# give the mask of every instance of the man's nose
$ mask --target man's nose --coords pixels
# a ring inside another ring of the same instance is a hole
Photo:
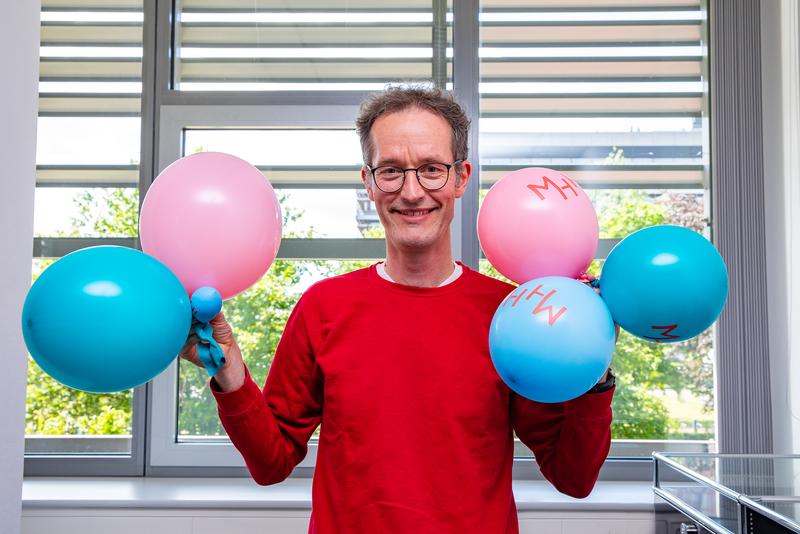
[[[401,197],[408,199],[419,199],[424,195],[425,191],[419,182],[415,169],[405,169],[405,178],[401,192]]]

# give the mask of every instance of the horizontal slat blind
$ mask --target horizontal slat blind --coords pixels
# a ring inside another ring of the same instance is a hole
[[[41,27],[39,126],[40,133],[37,151],[37,182],[38,186],[104,187],[135,186],[139,180],[138,119],[141,113],[141,71],[143,11],[142,0],[42,0]],[[114,152],[108,148],[125,144],[128,148]]]
[[[447,70],[446,48],[452,39],[451,24],[440,0],[401,2],[394,1],[337,3],[305,0],[290,3],[273,1],[186,0],[180,3],[176,40],[179,45],[174,57],[175,87],[180,90],[192,91],[241,90],[247,91],[362,90],[380,89],[387,83],[398,81],[432,82],[438,69]]]
[[[124,10],[127,11],[141,12],[142,8],[142,0],[41,0],[42,11],[54,11],[58,10],[67,12],[72,11],[101,11],[108,12]]]
[[[484,0],[481,5],[480,25],[481,37],[481,141],[482,185],[487,188],[511,169],[533,165],[563,169],[588,187],[683,188],[702,188],[704,183],[702,119],[706,81],[703,77],[704,41],[704,14],[699,1],[602,1]]]

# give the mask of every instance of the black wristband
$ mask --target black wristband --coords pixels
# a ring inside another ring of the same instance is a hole
[[[601,393],[607,391],[611,389],[615,386],[616,378],[612,371],[609,367],[607,377],[605,381],[597,384],[590,389],[587,393]]]

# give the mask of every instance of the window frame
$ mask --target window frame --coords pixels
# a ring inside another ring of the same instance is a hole
[[[134,389],[131,401],[132,418],[131,423],[131,445],[129,454],[105,454],[87,455],[65,454],[40,454],[24,455],[23,466],[24,476],[142,476],[145,470],[147,447],[145,438],[148,389],[149,383]],[[148,91],[146,82],[155,63],[155,22],[156,0],[142,0],[143,19],[142,24],[142,43],[141,74],[142,90],[140,98],[140,143],[139,182],[128,187],[139,187],[139,202],[143,200],[142,185],[151,173],[147,165],[149,148],[146,141],[151,137],[146,126],[153,120],[147,110],[152,109],[152,91]],[[91,246],[108,245],[126,246],[140,249],[138,238],[33,238],[33,258],[60,257],[77,250]],[[111,115],[124,117],[138,115],[134,112],[122,112]],[[107,186],[119,187],[121,184],[97,184],[98,187]],[[26,441],[38,439],[25,436]],[[49,114],[39,112],[40,116]]]
[[[141,476],[144,470],[145,460],[145,417],[147,405],[146,399],[149,384],[134,388],[133,397],[131,401],[132,419],[131,449],[130,454],[96,454],[88,455],[66,454],[25,454],[24,459],[24,476]],[[26,442],[40,438],[32,438],[25,436]]]
[[[158,169],[162,170],[183,155],[184,130],[196,128],[277,128],[300,125],[318,128],[354,129],[353,121],[358,111],[357,104],[344,105],[319,103],[311,106],[295,105],[200,105],[193,103],[186,105],[165,105],[160,107],[159,128]],[[244,470],[244,461],[230,442],[220,443],[207,442],[181,443],[175,439],[178,426],[178,362],[176,361],[151,381],[149,405],[176,407],[168,410],[150,410],[148,414],[149,442],[149,459],[146,473],[152,476],[166,473],[199,474],[208,472],[197,466],[209,465],[214,473],[224,472],[234,476]],[[277,257],[283,259],[335,259],[344,256],[355,259],[382,257],[385,253],[384,240],[363,238],[343,239],[314,238],[310,239],[283,239]],[[313,471],[317,445],[315,438],[309,443],[308,454],[299,465],[300,472]]]
[[[144,0],[142,76],[142,134],[139,189],[141,202],[158,171],[181,155],[182,130],[193,127],[267,127],[308,122],[309,110],[314,109],[313,125],[352,128],[356,109],[367,92],[341,92],[327,91],[254,93],[250,92],[180,92],[172,89],[173,68],[169,61],[179,0]],[[126,458],[56,456],[25,458],[25,475],[249,476],[241,457],[231,443],[176,443],[177,413],[177,362],[150,383],[134,390],[132,454]],[[470,134],[470,158],[473,163],[473,177],[463,198],[456,206],[452,232],[454,257],[476,269],[481,256],[476,226],[480,181],[479,125],[480,97],[479,90],[479,0],[453,1],[453,91],[473,119]],[[307,240],[287,240],[283,258],[330,257],[343,246],[354,255],[372,258],[383,240],[358,239],[350,240],[311,239]],[[647,450],[647,441],[627,446],[612,443],[612,457],[605,462],[600,478],[604,480],[646,480],[652,477],[652,459],[645,457],[630,457],[626,450]],[[109,244],[113,239],[40,239],[33,241],[39,252],[53,250],[63,253],[98,244]],[[718,210],[719,191],[712,187],[709,135],[704,135],[705,168],[703,173],[707,210]],[[514,478],[537,479],[542,478],[532,458],[514,458]],[[293,473],[292,477],[312,475],[316,453],[316,440],[311,440],[308,455]],[[732,413],[717,407],[718,438],[723,435],[718,429],[736,425]],[[706,90],[703,97],[703,119],[708,125],[712,109],[711,90]],[[749,392],[750,397],[757,395],[769,409],[769,387]],[[602,240],[598,256],[603,258],[618,240]],[[704,14],[720,8],[710,0],[701,3]],[[719,130],[714,145],[724,136],[734,138],[738,133]],[[716,354],[716,372],[725,365],[725,355]],[[718,227],[719,220],[711,220],[715,235],[727,231]],[[709,73],[709,56],[704,54],[703,73]],[[126,245],[140,248],[137,240],[123,240]],[[338,242],[325,252],[325,244],[314,241]],[[680,450],[696,450],[689,441]],[[729,450],[737,448],[732,441],[724,446]],[[704,16],[703,31],[707,31],[708,21]],[[157,406],[170,406],[175,409],[153,409]]]

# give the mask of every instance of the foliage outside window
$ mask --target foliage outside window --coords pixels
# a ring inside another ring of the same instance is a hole
[[[26,436],[130,436],[132,425],[132,390],[101,395],[79,391],[66,387],[45,374],[32,358],[28,356]],[[71,237],[81,235],[117,235],[135,237],[138,232],[138,190],[131,188],[112,188],[108,189],[87,189],[75,194],[73,200],[77,215],[72,218],[69,230],[60,232],[59,237]],[[33,282],[55,259],[34,260]]]
[[[713,369],[710,357],[711,335],[708,331],[696,339],[678,344],[665,345],[646,342],[622,332],[612,364],[618,377],[618,387],[614,402],[613,437],[619,439],[713,439]],[[368,265],[371,261],[304,261],[276,260],[266,275],[248,291],[226,303],[224,311],[236,330],[237,338],[256,382],[263,384],[287,318],[308,279],[332,276]],[[130,432],[130,392],[100,396],[71,390],[47,377],[31,359],[29,375],[27,434],[126,434]],[[700,231],[705,227],[702,196],[690,192],[630,190],[596,191],[588,191],[595,203],[601,223],[601,237],[622,237],[638,229],[657,224],[679,224]],[[75,197],[81,216],[73,221],[73,231],[85,230],[88,225],[98,232],[110,230],[130,236],[136,236],[138,198],[134,189],[114,189],[102,194],[83,192]],[[180,374],[179,395],[180,403],[179,436],[195,437],[224,436],[207,385],[207,377],[201,369],[185,366]],[[501,276],[484,260],[480,270],[488,275]],[[369,237],[382,237],[381,226],[364,230]],[[302,214],[286,211],[285,224]],[[599,274],[600,261],[592,265],[593,274]]]

